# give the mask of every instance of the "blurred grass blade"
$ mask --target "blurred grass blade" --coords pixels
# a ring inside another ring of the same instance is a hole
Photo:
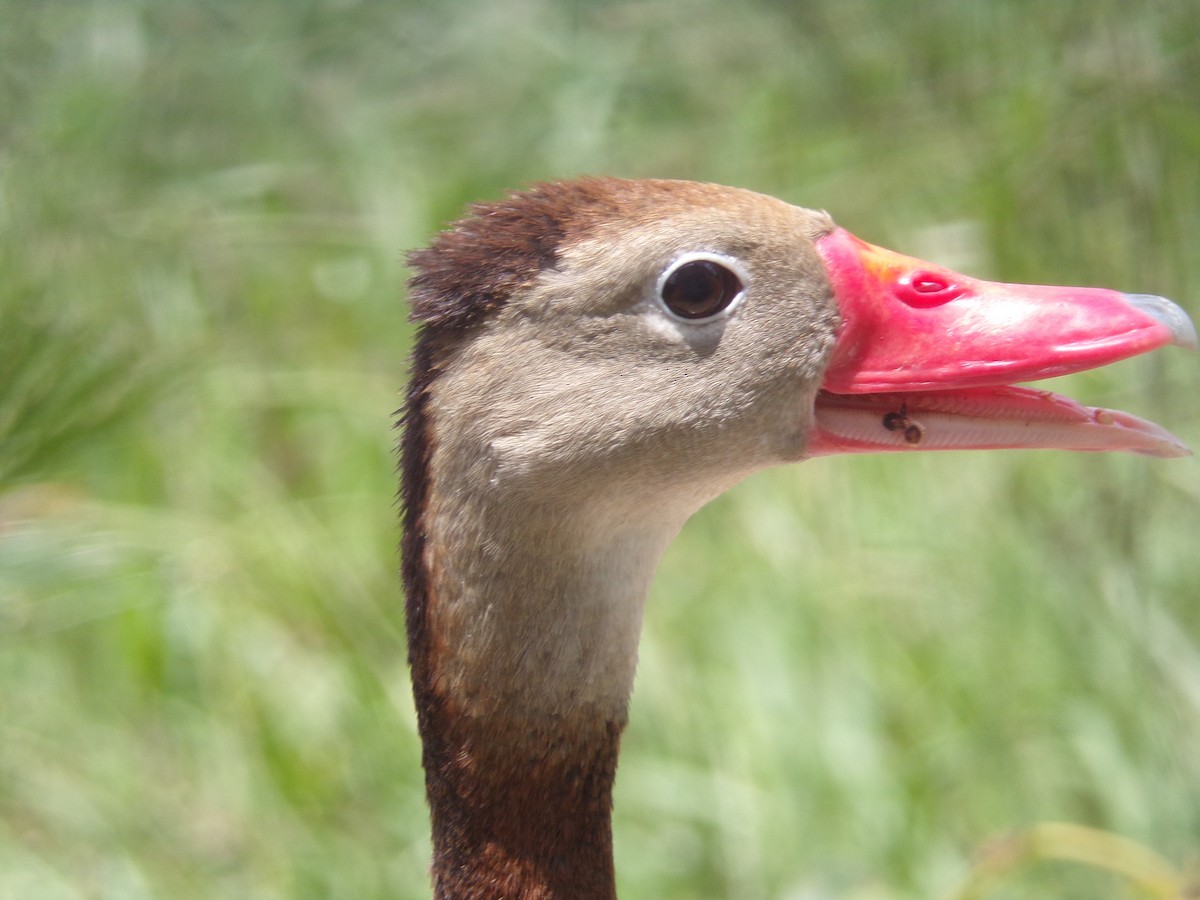
[[[0,331],[0,491],[53,472],[67,452],[136,414],[163,384],[166,373],[150,363],[153,355],[134,345],[126,333],[97,321],[60,315],[55,321],[31,311],[33,302],[15,303],[10,299],[1,313],[3,326]]]
[[[1108,872],[1126,879],[1139,891],[1139,895],[1156,900],[1180,900],[1194,896],[1197,885],[1187,886],[1183,874],[1159,854],[1138,842],[1110,832],[1070,823],[1048,822],[1037,824],[1022,832],[994,840],[983,848],[975,865],[959,888],[951,895],[954,900],[982,900],[1008,876],[1025,867],[1040,862],[1073,862]]]

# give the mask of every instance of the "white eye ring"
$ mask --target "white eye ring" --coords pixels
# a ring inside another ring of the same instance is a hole
[[[746,293],[749,277],[740,261],[724,255],[706,252],[691,252],[680,256],[663,272],[656,283],[655,296],[657,303],[673,320],[691,325],[705,324],[726,316],[739,305]]]

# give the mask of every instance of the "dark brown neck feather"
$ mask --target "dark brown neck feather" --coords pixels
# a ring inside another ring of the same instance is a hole
[[[599,727],[573,733],[535,734],[512,722],[472,721],[456,714],[449,702],[441,701],[424,713],[426,785],[432,812],[434,853],[433,870],[436,897],[450,900],[507,898],[600,900],[615,897],[610,812],[621,723],[601,723]]]

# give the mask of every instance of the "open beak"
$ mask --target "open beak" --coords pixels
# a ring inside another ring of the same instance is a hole
[[[1185,456],[1191,452],[1178,438],[1154,424],[1122,412],[1087,407],[1052,392],[1012,386],[1016,383],[1087,370],[1173,343],[1196,349],[1196,330],[1181,308],[1165,298],[1103,289],[1001,284],[979,280],[863,242],[840,227],[817,241],[842,316],[835,347],[816,405],[816,426],[807,447],[810,456],[852,452],[946,449],[1048,448],[1100,451],[1120,450],[1164,457]]]

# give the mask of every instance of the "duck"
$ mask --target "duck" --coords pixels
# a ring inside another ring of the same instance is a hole
[[[1056,393],[1017,384],[1096,367],[1172,344],[1196,348],[1196,330],[1179,305],[1155,295],[983,281],[867,243],[835,224],[830,215],[745,189],[695,182],[592,177],[538,184],[475,207],[409,258],[411,316],[417,327],[401,424],[402,567],[408,652],[432,834],[431,884],[439,900],[614,898],[612,792],[634,679],[645,600],[660,555],[699,507],[758,470],[833,454],[963,449],[1054,448],[1177,457],[1190,453],[1181,440],[1159,426],[1122,411],[1089,407]]]

